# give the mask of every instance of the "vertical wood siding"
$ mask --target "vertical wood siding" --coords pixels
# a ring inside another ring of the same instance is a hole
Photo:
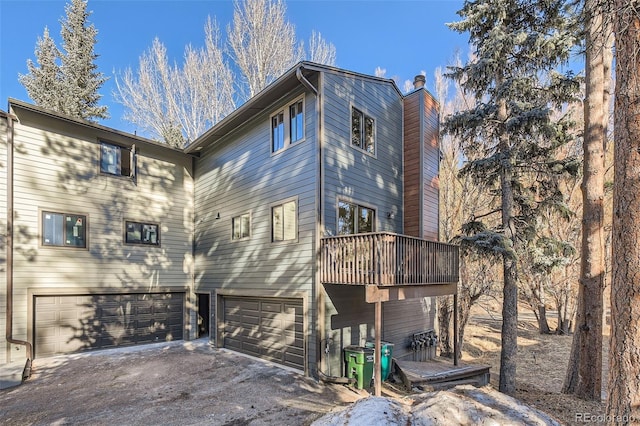
[[[270,109],[258,115],[242,129],[225,140],[219,141],[204,150],[196,165],[195,181],[196,217],[195,241],[196,265],[196,291],[212,291],[216,289],[233,289],[245,295],[263,292],[279,297],[288,298],[292,292],[307,292],[309,304],[306,313],[315,312],[312,289],[315,265],[314,243],[316,219],[315,200],[318,171],[317,167],[315,131],[315,97],[307,95],[304,102],[305,139],[275,154],[271,154],[270,115],[287,106],[303,92],[291,93]],[[297,201],[297,241],[271,242],[271,206],[290,200]],[[251,218],[250,238],[235,241],[231,240],[232,218],[248,212]],[[307,359],[311,371],[315,370],[315,345],[308,345]],[[308,332],[310,341],[314,341],[313,323],[310,319]]]
[[[193,185],[190,159],[184,155],[149,145],[137,143],[137,159],[138,169],[136,183],[127,178],[102,175],[99,171],[100,152],[99,137],[114,143],[131,144],[125,137],[48,118],[18,111],[21,122],[15,126],[15,170],[14,277],[14,335],[20,339],[32,339],[27,334],[28,290],[55,295],[61,288],[79,293],[154,291],[169,287],[187,288],[191,282],[193,207]],[[41,246],[41,210],[87,215],[87,249]],[[160,224],[160,247],[124,245],[124,219]]]
[[[439,136],[439,115],[437,103],[432,96],[423,90],[424,114],[424,128],[423,142],[424,147],[422,164],[423,170],[424,194],[423,199],[422,217],[423,227],[423,238],[435,240],[439,240],[439,161],[440,157]]]
[[[439,116],[437,103],[426,90],[417,90],[406,97],[404,101],[404,136],[405,170],[404,204],[405,210],[404,232],[408,235],[434,240],[438,240],[439,216],[439,183],[438,179],[439,169]]]

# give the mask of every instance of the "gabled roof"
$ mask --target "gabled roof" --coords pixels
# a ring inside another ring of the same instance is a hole
[[[76,118],[54,111],[22,101],[10,97],[8,101],[10,111],[14,110],[23,110],[57,119],[68,123],[103,132],[114,134],[125,137],[140,145],[148,145],[175,152],[183,153],[184,150],[173,147],[167,144],[142,137],[112,128],[93,122]]]
[[[334,67],[306,61],[302,61],[287,71],[280,77],[208,130],[185,148],[185,153],[194,153],[222,138],[256,115],[262,112],[285,94],[301,85],[305,85],[300,78],[306,78],[315,73],[323,72],[356,77],[391,84],[402,98],[402,94],[393,80],[354,72]]]

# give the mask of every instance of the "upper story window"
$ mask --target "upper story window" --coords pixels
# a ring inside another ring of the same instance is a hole
[[[272,207],[272,242],[280,241],[293,240],[297,239],[297,210],[296,201],[289,201],[282,204],[278,205]]]
[[[304,139],[305,135],[304,124],[304,103],[302,97],[289,105],[284,109],[272,115],[271,120],[272,153],[278,152],[284,149],[288,146]]]
[[[85,215],[81,215],[44,211],[42,213],[42,246],[49,246],[86,248],[86,230],[87,223]]]
[[[373,232],[375,231],[375,209],[344,201],[338,201],[338,216],[337,233],[340,235]]]
[[[293,143],[303,139],[304,137],[304,122],[303,105],[303,101],[299,100],[293,104],[289,107],[290,127],[290,139],[291,143]]]
[[[232,218],[232,240],[239,240],[244,239],[250,237],[250,213],[246,213]]]
[[[159,224],[130,221],[125,221],[125,243],[130,244],[155,245],[160,245]]]
[[[104,142],[101,142],[100,172],[117,176],[135,177],[136,164],[135,145],[130,148]]]
[[[284,119],[284,112],[280,112],[272,117],[272,152],[276,152],[284,148],[285,144]]]
[[[352,145],[353,145],[371,154],[375,154],[375,123],[374,119],[352,106],[351,123],[351,135]]]

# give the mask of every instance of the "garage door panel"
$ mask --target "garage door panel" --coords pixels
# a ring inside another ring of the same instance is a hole
[[[167,294],[155,293],[138,294],[116,294],[65,296],[36,296],[35,307],[34,347],[36,355],[40,357],[83,350],[100,349],[169,340],[179,340],[183,338],[183,309],[184,293],[171,293]],[[158,298],[160,303],[156,304]]]
[[[223,299],[224,308],[223,343],[224,347],[286,365],[299,369],[304,369],[304,359],[303,308],[301,299],[291,299],[236,297],[227,297]]]

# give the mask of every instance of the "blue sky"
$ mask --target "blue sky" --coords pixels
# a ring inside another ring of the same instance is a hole
[[[396,79],[401,89],[403,82],[422,72],[427,74],[427,88],[432,89],[434,71],[437,67],[449,64],[457,49],[466,56],[468,37],[449,30],[444,23],[458,20],[457,12],[462,6],[463,0],[345,0],[287,0],[287,19],[295,25],[298,39],[307,43],[313,29],[320,32],[325,39],[336,46],[338,67],[366,74],[374,74],[376,67],[386,68],[386,77]],[[89,0],[87,9],[93,12],[89,19],[99,31],[95,50],[99,57],[97,61],[100,71],[111,78],[99,91],[103,95],[101,104],[109,106],[110,119],[101,121],[104,125],[131,132],[136,129],[133,125],[122,120],[122,107],[113,101],[114,78],[127,67],[137,69],[139,56],[150,47],[156,36],[166,45],[170,59],[181,64],[184,48],[188,43],[200,47],[204,37],[204,26],[207,16],[215,17],[223,30],[232,20],[233,2],[229,0],[176,0],[170,1],[148,0]],[[0,0],[0,109],[6,110],[8,97],[30,101],[24,88],[18,81],[18,73],[27,73],[26,59],[36,60],[34,53],[37,38],[42,36],[45,25],[60,48],[60,19],[64,17],[65,0]]]

